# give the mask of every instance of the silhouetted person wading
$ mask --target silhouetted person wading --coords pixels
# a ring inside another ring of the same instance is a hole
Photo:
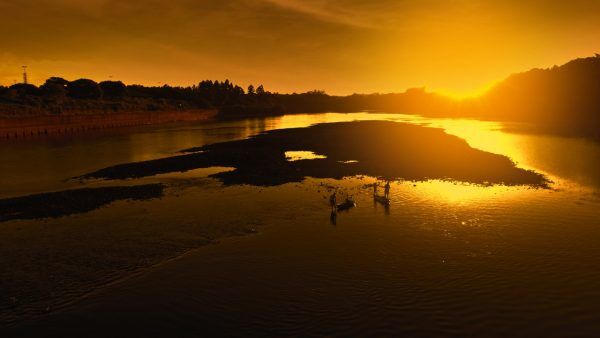
[[[334,191],[332,195],[330,197],[330,204],[332,208],[332,211],[336,211],[337,209],[337,192]]]

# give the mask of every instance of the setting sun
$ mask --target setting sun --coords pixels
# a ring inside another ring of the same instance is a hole
[[[111,0],[80,1],[68,0],[23,2],[11,0],[0,2],[0,10],[7,14],[0,23],[4,31],[19,32],[2,37],[3,50],[0,54],[0,83],[8,85],[20,79],[20,66],[29,65],[31,83],[40,84],[49,77],[59,74],[68,79],[87,77],[99,81],[115,77],[125,82],[149,85],[192,85],[200,78],[226,78],[245,85],[261,82],[276,92],[299,92],[318,88],[337,95],[377,92],[401,92],[412,87],[423,87],[456,98],[477,96],[512,72],[561,64],[575,57],[597,53],[600,31],[596,21],[600,5],[597,1],[548,2],[544,1],[423,1],[402,2],[387,0],[372,2],[337,0],[270,0],[238,1],[208,4],[178,0],[165,3],[122,2]],[[44,40],[39,40],[39,32],[44,32]]]

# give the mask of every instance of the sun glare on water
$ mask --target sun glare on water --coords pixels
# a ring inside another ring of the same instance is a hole
[[[501,199],[504,201],[513,200],[522,196],[526,188],[522,187],[512,187],[500,185],[479,185],[460,182],[437,180],[433,180],[412,186],[412,192],[424,199],[455,205],[475,205]]]
[[[441,128],[447,133],[463,139],[473,148],[492,153],[506,156],[512,160],[518,167],[537,171],[546,174],[540,167],[532,153],[533,149],[527,145],[527,139],[504,131],[505,124],[497,122],[463,119],[436,119],[426,118],[414,115],[375,113],[356,113],[351,115],[345,114],[332,113],[319,115],[316,119],[308,115],[298,115],[286,116],[277,120],[273,127],[284,128],[291,128],[306,127],[316,123],[326,123],[363,120],[386,120],[421,125],[426,127]],[[414,186],[410,184],[399,184],[401,191],[406,187],[406,193],[425,199],[454,205],[471,206],[500,200],[504,202],[524,198],[530,189],[524,186],[486,185],[471,184],[449,180],[432,180],[425,182],[419,182]],[[308,151],[286,152],[286,158],[291,161],[320,158],[324,156]]]
[[[321,159],[326,158],[326,156],[317,154],[311,151],[286,151],[285,154],[286,160],[290,161],[290,162],[302,160],[306,160]]]

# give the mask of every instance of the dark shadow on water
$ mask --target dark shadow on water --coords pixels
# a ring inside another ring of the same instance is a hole
[[[149,161],[123,164],[106,168],[84,175],[83,178],[121,179],[145,177],[163,173],[178,172],[213,166],[234,167],[233,171],[212,175],[227,185],[240,184],[271,186],[294,182],[300,182],[306,177],[341,179],[346,176],[365,175],[390,179],[416,180],[447,179],[479,184],[529,185],[546,187],[549,181],[539,173],[519,168],[507,157],[471,148],[463,139],[447,134],[441,129],[384,121],[365,121],[322,124],[309,127],[269,131],[244,140],[213,144],[187,150],[187,154]],[[319,159],[286,161],[285,151],[309,151],[327,156]],[[347,160],[357,160],[349,164]]]
[[[0,200],[0,222],[4,222],[14,220],[20,220],[50,218],[54,218],[91,211],[116,201],[123,200],[143,200],[162,197],[164,188],[163,184],[149,184],[145,185],[104,187],[98,188],[87,188],[46,193],[25,196]]]
[[[383,196],[374,195],[373,204],[375,209],[378,209],[380,206],[384,208],[385,215],[388,216],[390,215],[390,205],[391,201]]]

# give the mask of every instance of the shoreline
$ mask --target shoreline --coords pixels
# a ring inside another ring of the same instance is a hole
[[[0,140],[9,140],[24,139],[54,135],[68,135],[95,130],[144,125],[153,125],[174,122],[191,122],[211,120],[217,116],[217,110],[205,109],[188,109],[190,110],[176,111],[130,112],[57,115],[46,115],[30,117],[8,118],[0,118]]]

